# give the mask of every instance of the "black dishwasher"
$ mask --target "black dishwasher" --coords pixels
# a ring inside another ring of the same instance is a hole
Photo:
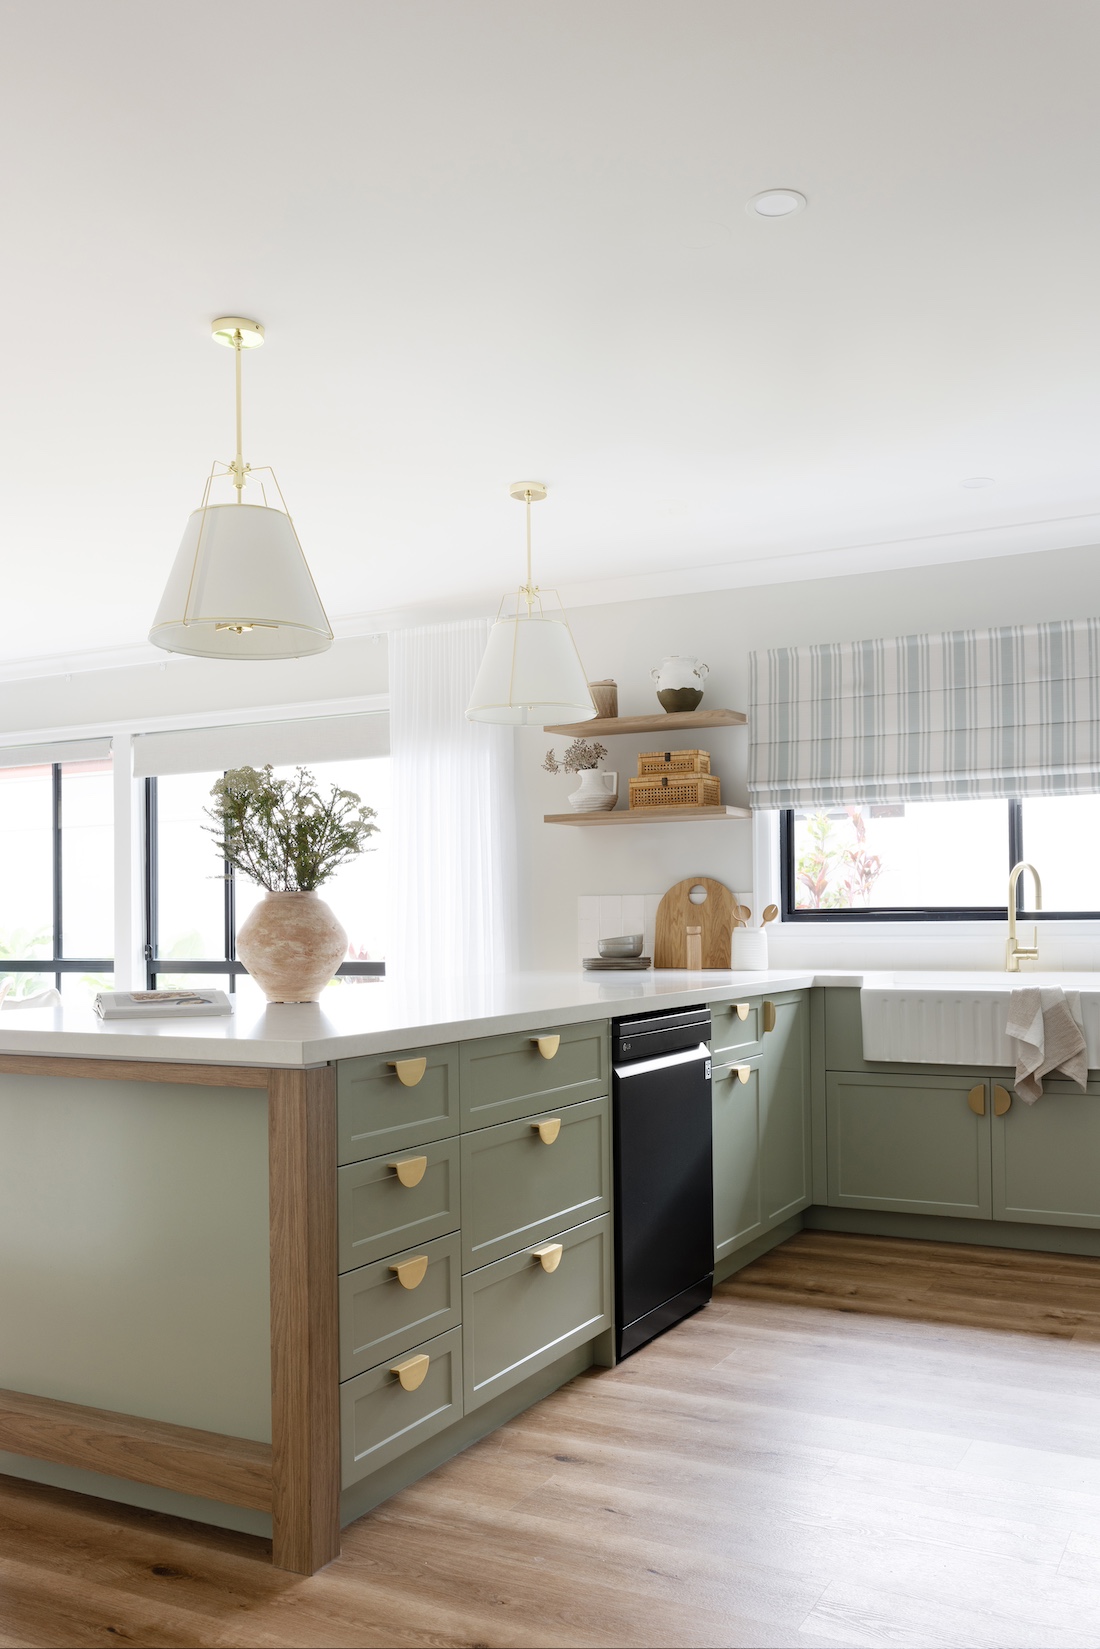
[[[707,1303],[711,1297],[713,1281],[713,1210],[710,1012],[705,1006],[623,1018],[612,1023],[616,1304],[616,1357],[622,1358]]]

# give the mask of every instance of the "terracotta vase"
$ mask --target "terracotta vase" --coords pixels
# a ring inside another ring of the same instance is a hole
[[[328,906],[315,892],[268,892],[243,923],[237,935],[237,955],[271,1003],[315,1002],[346,955],[349,937]]]

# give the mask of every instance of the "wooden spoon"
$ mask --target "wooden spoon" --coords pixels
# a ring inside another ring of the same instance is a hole
[[[762,926],[763,926],[776,919],[779,913],[778,906],[773,903],[765,907],[762,918]]]
[[[745,905],[737,904],[735,913],[738,925],[747,926],[751,920],[752,914],[751,909]]]

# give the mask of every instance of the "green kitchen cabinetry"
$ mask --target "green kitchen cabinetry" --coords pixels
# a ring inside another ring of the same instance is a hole
[[[993,1214],[996,1219],[1037,1224],[1100,1228],[1100,1082],[1090,1081],[1085,1093],[1070,1081],[1044,1079],[1044,1093],[1031,1107],[1011,1094],[1009,1108],[991,1119]]]
[[[811,1201],[811,1140],[808,997],[801,991],[750,1001],[745,1019],[711,1010],[716,1032],[713,1061],[713,1129],[715,1260],[720,1261],[809,1205]]]
[[[829,1072],[826,1105],[829,1203],[834,1206],[989,1219],[992,1211],[992,1177],[990,1153],[990,1084],[967,1075],[948,1076],[869,1072]]]

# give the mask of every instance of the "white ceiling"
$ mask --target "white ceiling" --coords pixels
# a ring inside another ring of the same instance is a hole
[[[552,488],[536,519],[536,572],[577,601],[1093,541],[1100,536],[1100,144],[1095,89],[1100,9],[1094,0],[320,0],[313,4],[23,0],[1,6],[0,101],[3,340],[0,385],[3,661],[143,644],[168,566],[211,459],[232,457],[232,357],[209,341],[209,319],[227,311],[263,320],[269,346],[246,360],[246,457],[275,465],[330,613],[346,634],[418,604],[488,607],[520,575],[522,519],[506,485],[532,475]],[[787,221],[749,217],[744,202],[773,185],[801,189],[810,207]]]

